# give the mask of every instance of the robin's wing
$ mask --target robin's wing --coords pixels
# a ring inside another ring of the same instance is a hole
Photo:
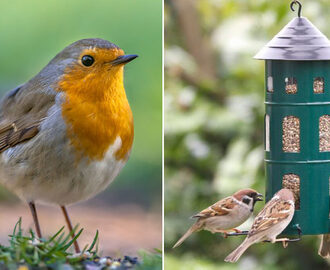
[[[39,131],[39,126],[43,119],[46,117],[48,109],[55,103],[55,93],[43,91],[38,89],[31,89],[31,85],[25,84],[14,89],[6,94],[1,101],[0,106],[0,153],[9,148],[34,137]]]
[[[249,236],[251,236],[257,234],[261,232],[269,229],[276,224],[280,222],[289,217],[294,207],[291,203],[288,202],[275,197],[270,201],[267,203],[263,209],[256,217],[250,231],[249,232]]]
[[[223,199],[214,204],[207,208],[203,210],[197,214],[192,217],[197,218],[205,218],[215,216],[221,216],[226,215],[232,211],[232,210],[237,204],[233,199],[232,197],[227,197]]]

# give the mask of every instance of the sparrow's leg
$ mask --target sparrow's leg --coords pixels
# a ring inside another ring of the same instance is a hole
[[[281,239],[276,239],[275,242],[282,242],[283,247],[286,248],[288,245],[288,241],[291,239],[287,238],[279,238]]]
[[[29,206],[31,211],[35,226],[37,235],[39,239],[42,238],[41,230],[40,227],[37,214],[36,208],[34,202],[32,201],[33,202],[29,202]]]
[[[280,239],[275,239],[274,243],[275,242],[286,242],[290,240],[289,238],[278,238]]]
[[[215,230],[211,232],[214,233],[222,233],[224,238],[227,238],[228,236],[228,231],[224,230]]]
[[[230,235],[228,232],[233,231],[236,233],[242,233],[242,231],[238,229],[234,228],[232,229],[231,229],[228,231],[222,231],[224,239],[225,238],[229,237],[227,236]]]
[[[73,239],[75,237],[75,233],[74,235],[72,224],[67,211],[65,207],[66,206],[61,206],[62,211],[64,215],[68,228]],[[80,249],[77,241],[75,239],[74,243],[75,251],[76,253],[80,253]]]

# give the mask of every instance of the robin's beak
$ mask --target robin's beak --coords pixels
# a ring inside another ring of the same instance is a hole
[[[263,201],[263,195],[259,193],[257,193],[255,197],[255,201]]]
[[[126,64],[138,57],[138,55],[123,55],[116,58],[116,59],[110,62],[113,66],[114,65]]]

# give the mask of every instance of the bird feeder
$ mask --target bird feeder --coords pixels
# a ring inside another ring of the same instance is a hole
[[[266,188],[266,201],[270,200],[275,193],[282,188],[289,188],[294,192],[295,200],[295,213],[292,221],[283,233],[289,235],[295,235],[300,226],[303,235],[325,234],[330,232],[329,207],[330,203],[329,192],[330,170],[330,42],[307,18],[301,17],[301,5],[299,1],[292,1],[291,8],[294,12],[294,5],[299,5],[298,16],[289,22],[254,58],[265,60],[265,105],[266,109],[265,118],[265,162],[267,183]]]

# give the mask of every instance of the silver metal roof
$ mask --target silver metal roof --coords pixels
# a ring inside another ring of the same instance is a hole
[[[301,17],[296,17],[287,24],[271,41],[256,54],[254,58],[266,60],[315,60],[330,60],[330,43],[327,37],[318,30],[307,18]]]

